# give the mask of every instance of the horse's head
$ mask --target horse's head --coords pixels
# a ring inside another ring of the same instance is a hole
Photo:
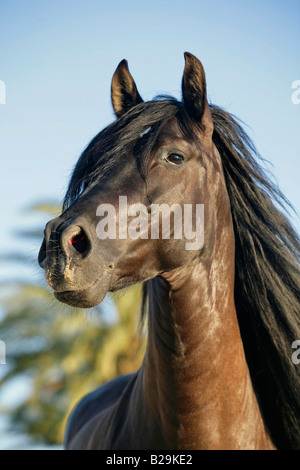
[[[171,99],[143,102],[125,60],[120,63],[112,79],[112,103],[118,119],[113,124],[97,135],[82,154],[75,168],[65,200],[65,210],[59,217],[52,220],[46,226],[44,239],[39,255],[39,263],[44,268],[47,280],[59,300],[74,306],[91,307],[102,301],[107,291],[118,289],[136,282],[141,282],[163,273],[191,263],[209,248],[210,242],[215,236],[214,220],[224,201],[225,188],[220,159],[212,142],[213,124],[207,100],[205,74],[201,63],[195,56],[185,53],[185,67],[182,82],[183,103]],[[209,240],[202,249],[203,226],[198,225],[199,221],[203,224],[203,215],[205,222],[205,238]],[[168,236],[167,221],[173,222]],[[229,203],[222,206],[223,218]],[[208,197],[208,192],[214,192],[214,198]]]

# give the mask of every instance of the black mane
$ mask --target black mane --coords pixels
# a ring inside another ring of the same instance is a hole
[[[274,442],[278,448],[300,448],[300,380],[299,369],[291,360],[292,350],[291,345],[294,340],[300,338],[300,272],[299,265],[300,245],[299,238],[283,213],[275,206],[274,201],[284,209],[287,202],[278,188],[267,178],[254,157],[260,158],[251,141],[242,128],[232,116],[217,107],[212,107],[212,113],[215,129],[213,140],[221,155],[231,206],[235,235],[235,302],[244,346],[249,368],[264,420]]]
[[[221,155],[230,201],[235,234],[235,302],[244,348],[253,384],[264,421],[274,443],[280,449],[300,449],[300,383],[299,366],[294,365],[291,358],[293,351],[291,347],[292,342],[300,338],[300,270],[299,266],[300,244],[299,239],[284,213],[287,202],[275,184],[271,182],[257,162],[260,157],[251,141],[238,122],[230,114],[215,106],[210,105],[214,126],[213,140]],[[184,132],[188,134],[189,126],[181,103],[172,98],[139,104],[96,136],[83,153],[75,167],[64,201],[65,209],[94,181],[104,177],[131,152],[135,152],[137,144],[143,149],[143,156],[150,153],[162,123],[176,115]],[[141,134],[151,125],[151,132],[141,138]],[[146,292],[145,288],[143,303],[145,307]]]

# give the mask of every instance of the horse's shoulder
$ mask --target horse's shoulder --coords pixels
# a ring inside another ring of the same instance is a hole
[[[92,392],[84,396],[76,405],[69,416],[66,428],[64,440],[64,445],[66,449],[73,438],[85,424],[93,418],[97,414],[114,404],[118,400],[128,383],[135,376],[134,372],[130,374],[122,375],[107,383],[99,387]]]

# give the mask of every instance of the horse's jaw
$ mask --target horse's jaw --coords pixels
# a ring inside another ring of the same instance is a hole
[[[110,278],[109,273],[105,272],[97,278],[90,286],[84,289],[68,290],[60,292],[54,291],[54,295],[59,302],[65,303],[73,307],[80,308],[90,308],[100,304],[103,300],[109,289],[109,280]]]

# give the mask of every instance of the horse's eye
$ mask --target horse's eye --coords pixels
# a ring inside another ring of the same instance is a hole
[[[167,158],[166,160],[171,163],[175,165],[181,165],[183,163],[184,159],[184,157],[182,155],[178,154],[170,154]]]

